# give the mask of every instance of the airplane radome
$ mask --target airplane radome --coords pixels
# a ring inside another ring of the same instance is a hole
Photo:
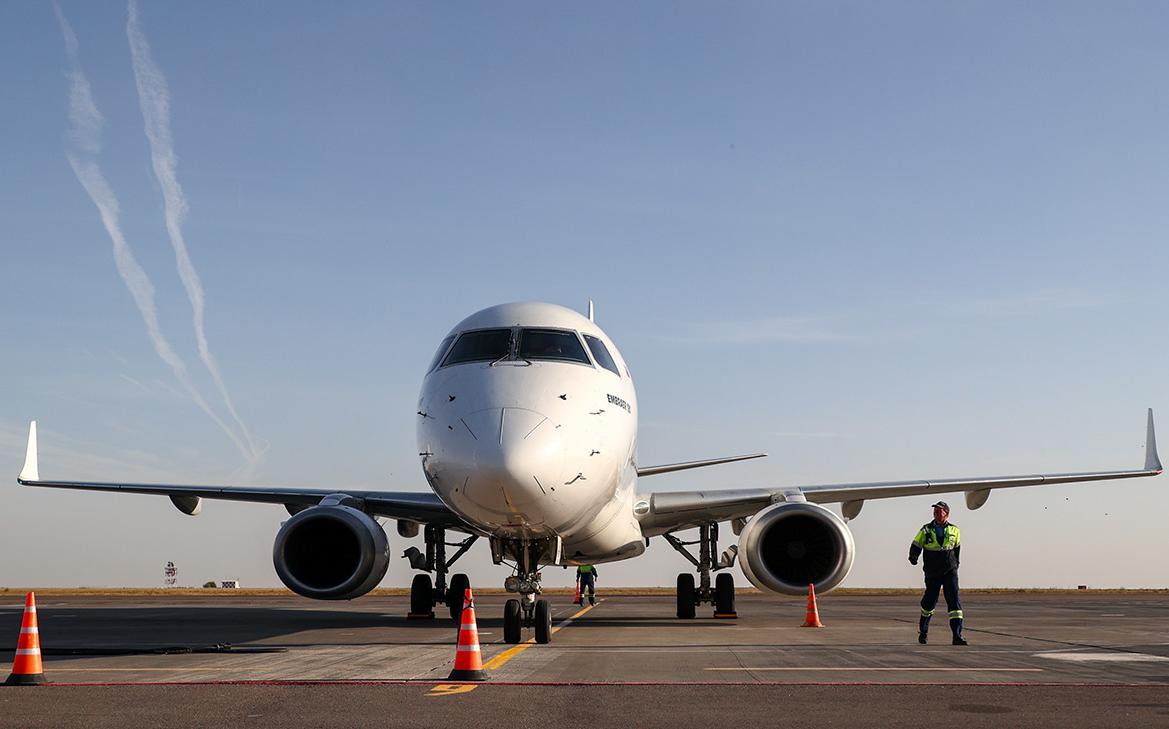
[[[677,577],[677,618],[694,618],[697,605],[711,604],[717,613],[734,614],[734,586],[730,571],[736,565],[761,590],[784,594],[831,590],[847,577],[856,551],[846,520],[856,518],[866,500],[922,494],[964,493],[969,509],[981,508],[993,489],[1160,475],[1151,409],[1147,414],[1145,463],[1140,469],[957,479],[909,479],[899,481],[707,491],[647,491],[642,478],[762,456],[753,454],[654,466],[640,465],[637,446],[638,405],[634,385],[619,349],[592,318],[563,307],[544,303],[513,303],[489,307],[462,320],[443,339],[424,377],[417,408],[417,439],[422,471],[432,493],[218,486],[163,485],[39,479],[35,420],[30,426],[26,461],[17,481],[22,485],[164,495],[184,514],[198,515],[203,498],[282,504],[291,515],[276,536],[272,559],[278,576],[293,592],[315,599],[351,599],[369,592],[384,578],[391,557],[390,540],[375,517],[394,518],[400,537],[424,536],[426,551],[411,547],[405,555],[416,572],[411,589],[411,613],[428,614],[442,602],[457,619],[468,577],[448,571],[461,555],[482,540],[496,562],[510,572],[503,585],[518,596],[505,604],[505,641],[518,643],[523,625],[534,627],[537,643],[551,639],[551,608],[541,595],[541,566],[601,563],[638,557],[651,538],[660,536],[697,566]],[[719,553],[719,526],[728,522],[737,541]],[[698,528],[697,555],[674,533]],[[461,535],[450,555],[447,533]],[[823,505],[839,502],[844,519]]]

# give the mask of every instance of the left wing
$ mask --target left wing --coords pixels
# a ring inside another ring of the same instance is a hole
[[[766,453],[750,454],[725,457],[645,467],[637,467],[637,476],[642,477],[685,470],[766,457]]]
[[[26,486],[168,496],[179,510],[192,515],[198,513],[202,498],[264,503],[283,504],[290,513],[315,505],[328,496],[339,493],[364,501],[364,511],[372,515],[446,526],[467,530],[467,525],[445,506],[434,493],[412,492],[364,491],[344,489],[302,489],[286,487],[254,487],[148,484],[115,482],[64,481],[40,480],[39,473],[36,420],[30,426],[25,463],[17,479],[19,484]]]
[[[842,503],[845,518],[856,518],[866,500],[915,495],[965,492],[967,508],[976,509],[983,506],[992,489],[1155,476],[1163,472],[1156,447],[1153,414],[1149,408],[1147,417],[1145,463],[1141,469],[1015,476],[931,479],[768,488],[681,492],[658,492],[639,498],[638,518],[645,534],[649,536],[708,523],[749,517],[770,504],[783,501],[806,501],[816,503]]]

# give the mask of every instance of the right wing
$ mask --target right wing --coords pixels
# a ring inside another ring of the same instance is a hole
[[[18,483],[25,486],[168,496],[177,508],[189,514],[199,513],[199,498],[278,504],[283,504],[290,513],[318,504],[325,497],[339,493],[362,500],[370,516],[379,516],[468,530],[468,526],[442,503],[435,493],[413,492],[360,491],[344,489],[302,489],[286,487],[253,487],[147,484],[106,482],[41,480],[39,476],[36,421],[32,421],[30,428],[25,463],[17,479]]]
[[[803,501],[817,503],[843,503],[846,518],[856,517],[865,500],[917,495],[965,492],[967,507],[975,510],[985,503],[992,489],[1155,476],[1163,472],[1157,451],[1152,410],[1148,409],[1145,460],[1141,469],[1091,471],[1087,472],[987,477],[907,480],[766,488],[679,492],[656,492],[640,498],[636,512],[644,533],[649,536],[714,522],[747,518],[771,504],[786,501]]]

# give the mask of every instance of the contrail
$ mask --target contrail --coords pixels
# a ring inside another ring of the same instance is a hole
[[[129,0],[127,30],[140,105],[150,146],[154,172],[163,194],[166,229],[176,256],[177,270],[193,308],[193,322],[199,355],[212,378],[230,414],[242,433],[254,457],[258,452],[249,430],[237,412],[208,343],[205,328],[205,297],[199,276],[189,256],[182,230],[188,207],[185,196],[177,178],[177,159],[171,134],[169,89],[165,76],[153,59],[149,44],[140,26],[137,0]]]
[[[112,242],[116,268],[132,296],[145,324],[156,353],[171,368],[182,387],[192,399],[225,433],[249,462],[254,459],[254,453],[210,407],[198,391],[183,360],[173,349],[162,333],[155,305],[155,290],[147,274],[137,261],[120,228],[118,200],[100,168],[97,157],[101,149],[100,138],[103,118],[95,103],[90,85],[80,65],[77,37],[58,5],[54,2],[54,9],[62,31],[69,68],[70,128],[69,136],[73,149],[67,151],[66,156],[76,176],[97,208],[104,226]]]

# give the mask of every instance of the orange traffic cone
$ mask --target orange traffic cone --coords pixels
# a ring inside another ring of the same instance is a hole
[[[44,684],[46,680],[43,673],[35,599],[35,593],[29,592],[27,596],[20,634],[15,655],[12,673],[6,680],[6,685],[31,685]]]
[[[574,599],[573,604],[578,605],[582,605],[582,600],[580,580],[579,577],[576,582],[576,590]]]
[[[458,681],[484,681],[488,679],[482,663],[472,592],[470,588],[466,588],[464,598],[464,604],[460,619],[460,626],[458,631],[457,650],[454,668],[450,674],[447,680]]]
[[[814,585],[810,584],[809,586],[807,608],[805,623],[800,627],[809,627],[820,628],[825,627],[821,622],[819,618],[814,589]]]

